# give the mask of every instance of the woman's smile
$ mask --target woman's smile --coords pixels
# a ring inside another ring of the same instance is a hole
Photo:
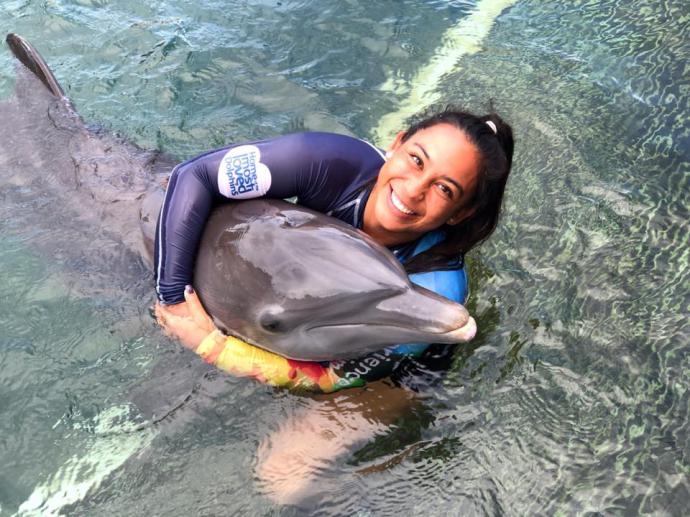
[[[391,186],[390,189],[391,192],[390,197],[391,204],[395,212],[399,212],[403,216],[409,218],[419,215],[415,211],[408,207],[400,198],[396,193]]]

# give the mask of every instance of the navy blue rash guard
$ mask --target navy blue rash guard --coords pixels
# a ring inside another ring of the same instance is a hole
[[[194,264],[198,246],[205,224],[214,205],[219,202],[262,197],[281,199],[296,197],[298,204],[340,219],[361,229],[363,211],[374,180],[384,162],[383,151],[366,142],[346,135],[313,132],[287,135],[271,139],[212,150],[175,167],[170,178],[158,225],[155,252],[156,288],[160,301],[165,304],[174,304],[184,301],[184,287],[192,282]],[[400,258],[413,252],[416,243],[408,243],[391,250]]]

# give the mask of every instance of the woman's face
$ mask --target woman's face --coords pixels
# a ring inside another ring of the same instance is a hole
[[[466,205],[475,192],[480,161],[479,151],[462,130],[444,123],[418,131],[403,143],[404,133],[399,133],[389,151],[389,156],[381,169],[374,187],[365,207],[363,230],[381,244],[390,245],[411,241],[445,223],[456,224],[472,214],[473,208]]]

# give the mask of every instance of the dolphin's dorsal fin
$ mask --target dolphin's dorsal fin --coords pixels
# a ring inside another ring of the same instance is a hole
[[[11,33],[6,36],[6,42],[17,59],[31,71],[46,87],[55,96],[61,98],[65,97],[64,91],[48,66],[37,50],[27,41],[23,38],[15,34]]]

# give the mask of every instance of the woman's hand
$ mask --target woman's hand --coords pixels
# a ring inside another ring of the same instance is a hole
[[[186,347],[195,350],[206,336],[216,329],[211,318],[204,309],[198,296],[191,286],[187,286],[184,294],[185,302],[173,305],[163,305],[157,301],[155,305],[155,314],[158,322],[168,336],[178,339]]]

